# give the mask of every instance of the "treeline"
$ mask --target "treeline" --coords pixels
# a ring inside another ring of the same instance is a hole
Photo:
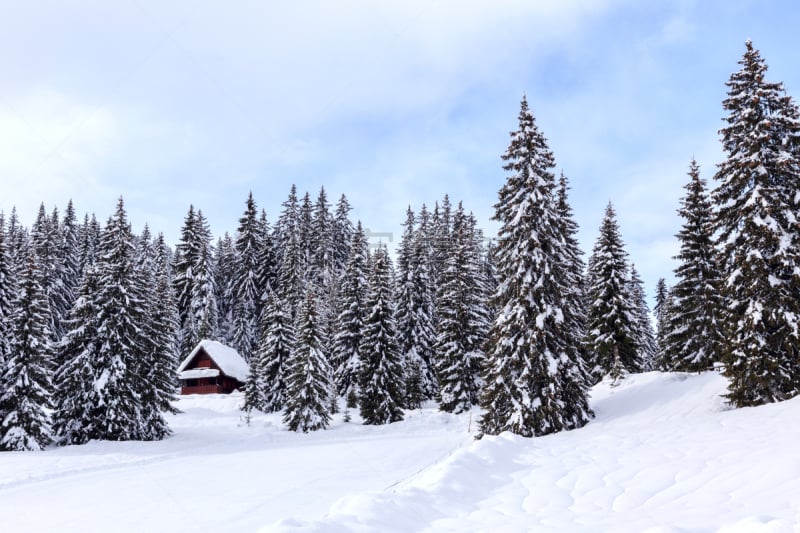
[[[0,444],[3,449],[39,449],[53,440],[61,445],[96,440],[160,439],[170,433],[162,415],[173,410],[177,363],[204,337],[232,345],[251,364],[243,409],[282,413],[285,424],[296,432],[323,429],[336,411],[358,409],[365,424],[385,424],[402,419],[404,411],[435,400],[443,411],[460,412],[481,405],[481,433],[511,432],[533,436],[581,427],[591,419],[587,390],[604,378],[616,383],[627,374],[655,369],[696,372],[719,364],[730,381],[728,400],[736,407],[792,398],[800,391],[800,230],[800,112],[781,84],[765,81],[766,63],[749,41],[740,68],[729,80],[726,125],[721,131],[726,158],[715,175],[718,185],[710,194],[694,160],[679,211],[684,220],[675,286],[657,283],[654,333],[642,281],[627,254],[613,207],[609,203],[588,262],[583,260],[564,175],[556,179],[554,158],[523,97],[518,124],[503,158],[507,178],[494,209],[500,229],[495,241],[485,239],[473,216],[446,196],[432,208],[408,209],[394,263],[383,244],[371,251],[364,227],[350,220],[350,206],[344,194],[333,207],[322,188],[315,200],[293,188],[272,224],[250,194],[236,231],[214,240],[203,212],[190,206],[174,251],[145,227],[142,235],[133,235],[122,200],[103,228],[89,215],[78,224],[71,202],[63,217],[42,207],[32,228],[22,228],[13,211],[8,222],[0,215]]]

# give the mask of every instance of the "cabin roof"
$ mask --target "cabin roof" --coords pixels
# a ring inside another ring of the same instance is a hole
[[[201,349],[205,351],[221,370],[223,374],[236,379],[241,382],[246,382],[249,372],[249,364],[240,356],[236,350],[217,341],[209,340],[202,340],[183,361],[177,370],[179,374],[185,371],[188,365]]]

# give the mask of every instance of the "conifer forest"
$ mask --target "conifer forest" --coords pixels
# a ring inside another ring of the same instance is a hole
[[[178,365],[203,338],[233,347],[249,364],[242,414],[279,413],[286,429],[302,433],[327,429],[333,415],[357,413],[365,426],[401,422],[409,411],[434,402],[443,413],[462,413],[478,408],[478,436],[507,432],[532,438],[591,425],[590,388],[606,379],[614,387],[637,373],[655,371],[697,373],[715,369],[729,381],[724,401],[733,409],[784,401],[800,394],[800,109],[781,82],[773,81],[762,54],[748,40],[738,68],[727,81],[719,134],[725,158],[712,170],[687,157],[684,195],[675,207],[683,223],[674,229],[679,244],[678,267],[658,280],[643,280],[627,250],[613,202],[597,215],[598,229],[592,250],[582,250],[570,197],[570,185],[534,116],[535,103],[523,97],[495,177],[499,190],[493,207],[498,234],[488,234],[457,192],[388,215],[405,222],[395,250],[373,241],[355,217],[346,191],[301,191],[292,185],[281,205],[260,204],[252,194],[242,200],[242,216],[225,232],[214,235],[200,205],[188,205],[178,242],[168,243],[156,227],[134,233],[121,196],[108,219],[79,212],[80,197],[56,207],[41,205],[33,225],[23,226],[15,210],[0,214],[0,450],[11,451],[84,444],[92,440],[156,441],[172,435],[165,415],[176,413]]]

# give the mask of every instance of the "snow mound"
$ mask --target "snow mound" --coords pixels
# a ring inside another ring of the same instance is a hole
[[[337,501],[322,520],[283,519],[263,531],[596,531],[676,532],[680,531],[765,532],[800,532],[800,457],[796,451],[800,435],[800,398],[778,404],[739,410],[727,410],[720,396],[725,392],[726,380],[713,372],[699,375],[651,373],[630,376],[616,388],[603,382],[593,390],[593,406],[598,417],[583,429],[529,440],[509,434],[485,438],[459,450],[437,464],[384,492],[349,495]]]

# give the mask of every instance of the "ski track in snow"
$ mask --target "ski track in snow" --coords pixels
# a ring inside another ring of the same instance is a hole
[[[474,441],[478,411],[455,416],[441,413],[432,407],[407,413],[406,421],[378,427],[342,422],[340,413],[329,430],[300,435],[284,430],[278,414],[255,415],[247,427],[238,409],[241,395],[182,397],[177,406],[185,412],[170,419],[175,435],[163,442],[99,442],[29,453],[9,453],[0,455],[0,513],[4,517],[2,531],[288,531],[295,532],[515,531],[782,532],[800,532],[800,424],[800,398],[758,408],[727,410],[719,396],[725,392],[725,379],[713,373],[698,375],[651,373],[629,376],[618,388],[603,382],[592,391],[596,419],[581,429],[531,440],[507,434]]]

